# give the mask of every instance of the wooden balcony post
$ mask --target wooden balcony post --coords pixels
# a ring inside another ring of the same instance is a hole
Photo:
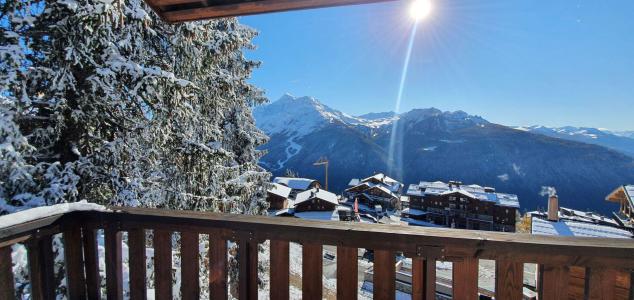
[[[466,257],[459,261],[453,263],[452,281],[453,283],[453,299],[477,299],[478,295],[478,258]]]
[[[82,240],[84,252],[84,268],[86,276],[86,280],[87,298],[91,300],[97,300],[101,299],[99,266],[97,240],[97,231],[96,229],[84,227],[82,230]]]
[[[123,299],[123,285],[122,262],[122,232],[112,224],[110,224],[105,230],[105,237],[104,241],[105,247],[106,282],[107,300],[116,300]]]
[[[210,263],[209,271],[210,299],[225,300],[228,298],[227,274],[227,241],[211,234],[209,240],[210,245],[209,248],[209,265]]]
[[[36,300],[55,299],[54,269],[54,260],[52,246],[52,240],[51,236],[46,236],[41,238],[30,241],[27,244],[29,270],[29,274],[31,281],[32,298]]]
[[[15,294],[15,284],[13,275],[11,254],[12,250],[11,246],[7,246],[5,247],[0,247],[0,299],[14,299],[16,295]]]
[[[616,277],[617,272],[615,269],[603,268],[588,268],[586,275],[587,293],[588,291],[587,299],[593,300],[606,299],[615,299]]]
[[[160,230],[154,230],[153,235],[154,259],[154,267],[155,299],[172,299],[172,234],[170,231]]]
[[[496,267],[495,280],[495,289],[496,299],[522,300],[523,296],[523,263],[514,262],[506,259],[502,259],[495,262]]]
[[[538,295],[540,300],[549,300],[566,299],[568,296],[569,272],[569,267],[567,266],[544,265],[540,264],[538,268],[538,275],[537,285]]]
[[[69,229],[65,230],[63,238],[64,244],[64,253],[67,277],[68,295],[68,299],[86,299],[86,284],[84,276],[83,267],[84,262],[82,250],[82,244],[81,227],[75,226],[69,226]]]
[[[321,244],[304,243],[302,249],[302,299],[309,300],[322,300],[323,288],[322,280],[323,266],[322,259],[323,248]]]
[[[395,299],[395,265],[396,265],[394,252],[386,250],[375,250],[374,253],[373,286],[373,299]]]
[[[258,277],[258,255],[257,242],[247,237],[242,237],[239,242],[238,254],[239,258],[239,300],[254,300],[258,298],[258,287],[257,283]]]
[[[199,237],[198,233],[186,232],[181,232],[181,293],[182,299],[189,300],[198,300],[200,295],[199,278]]]
[[[289,242],[281,240],[270,240],[270,299],[288,300],[289,298]]]
[[[147,269],[146,254],[146,233],[144,229],[133,229],[128,232],[129,260],[130,298],[133,300],[137,299],[144,300],[147,298],[146,276]]]
[[[337,261],[337,299],[347,299],[356,300],[358,291],[358,248],[341,246],[338,246],[336,259]]]
[[[436,293],[436,261],[431,258],[424,259],[420,257],[414,257],[412,260],[412,300],[434,300]]]

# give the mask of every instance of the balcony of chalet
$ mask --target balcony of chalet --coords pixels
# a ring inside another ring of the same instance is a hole
[[[411,299],[436,299],[436,261],[443,261],[453,265],[452,279],[449,283],[453,299],[478,299],[480,292],[478,284],[478,263],[483,259],[495,261],[495,299],[523,299],[523,264],[538,264],[537,289],[538,299],[633,299],[630,289],[631,273],[634,268],[634,240],[627,239],[581,238],[392,225],[323,221],[199,212],[120,207],[105,209],[59,210],[48,213],[30,214],[29,210],[0,218],[0,299],[13,299],[15,295],[11,253],[13,244],[24,244],[27,250],[30,288],[32,299],[56,299],[56,285],[53,281],[55,269],[52,240],[54,235],[62,235],[67,299],[148,299],[171,299],[175,288],[172,284],[172,272],[181,277],[180,292],[182,299],[200,299],[199,279],[201,267],[206,264],[211,299],[226,299],[231,295],[241,299],[289,299],[289,242],[302,244],[302,262],[301,293],[303,299],[323,299],[323,246],[336,246],[336,298],[341,299],[358,299],[358,249],[371,249],[374,253],[372,276],[374,299],[394,299],[399,273],[396,253],[411,258]],[[257,246],[270,240],[270,290],[258,290],[258,256],[262,255]],[[237,245],[237,288],[229,294],[229,276],[228,245]],[[146,271],[146,248],[153,250],[153,273]],[[209,249],[199,260],[199,243],[204,237],[209,239]],[[100,284],[99,259],[105,260],[105,290]],[[122,235],[127,246],[128,268],[122,268]],[[173,251],[180,258],[179,268],[172,268]],[[124,278],[129,278],[129,291],[123,292]],[[147,281],[153,281],[153,290],[148,294]],[[173,233],[181,237],[173,247]],[[100,245],[106,249],[101,253],[97,250]]]

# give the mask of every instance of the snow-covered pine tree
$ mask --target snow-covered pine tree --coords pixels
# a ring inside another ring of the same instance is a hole
[[[269,175],[256,164],[260,154],[255,148],[267,139],[254,125],[250,106],[266,101],[261,91],[246,81],[258,63],[246,59],[241,51],[253,47],[251,42],[256,33],[233,18],[177,25],[165,24],[140,0],[56,0],[50,1],[0,0],[0,200],[0,215],[29,207],[83,199],[100,203],[255,214],[262,213],[266,207],[263,200]]]
[[[30,206],[82,199],[103,203],[247,213],[260,213],[264,207],[262,200],[269,175],[256,165],[260,153],[255,149],[267,138],[255,127],[249,106],[265,101],[261,91],[245,81],[258,63],[245,59],[241,50],[252,47],[251,41],[256,33],[231,18],[178,25],[165,24],[140,0],[114,1],[70,0],[48,1],[3,0],[0,31],[0,76],[2,104],[2,128],[1,203],[4,214],[24,205]]]

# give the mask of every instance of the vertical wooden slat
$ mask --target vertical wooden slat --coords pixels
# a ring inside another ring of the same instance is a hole
[[[105,254],[106,276],[106,291],[108,300],[123,299],[122,263],[122,232],[118,231],[118,229],[114,227],[109,227],[105,229]]]
[[[453,285],[452,289],[453,295],[453,299],[478,299],[478,258],[466,257],[462,261],[454,262],[453,265],[452,279]]]
[[[337,299],[350,299],[354,300],[357,299],[358,267],[358,248],[339,246],[337,248]]]
[[[382,250],[375,250],[374,253],[373,286],[373,295],[374,299],[395,299],[395,256],[392,251]]]
[[[424,283],[425,277],[425,260],[420,257],[413,257],[412,260],[412,300],[423,300],[425,296],[425,291],[424,293],[425,285],[425,281]]]
[[[588,295],[587,299],[593,300],[604,299],[615,299],[616,276],[617,272],[615,269],[603,268],[591,268],[587,273],[588,278],[587,279],[588,287],[587,285]]]
[[[51,235],[27,242],[29,271],[31,282],[31,287],[32,299],[36,300],[45,299],[55,299],[54,268],[54,260],[52,248],[52,240]]]
[[[270,297],[272,299],[288,300],[289,298],[289,242],[281,240],[270,240]]]
[[[246,299],[250,300],[258,298],[257,277],[258,254],[257,249],[257,242],[245,238],[239,241],[239,249],[238,247],[239,255],[239,299]]]
[[[86,299],[86,288],[83,270],[83,262],[81,228],[77,226],[71,226],[70,228],[64,231],[63,242],[64,240],[64,250],[65,262],[67,277],[68,295],[69,299]]]
[[[189,300],[195,300],[199,299],[200,292],[199,279],[199,257],[198,252],[199,246],[199,237],[198,233],[186,232],[181,232],[181,291],[182,299]]]
[[[15,299],[15,284],[13,275],[12,264],[11,252],[12,252],[11,246],[4,247],[0,247],[0,299]]]
[[[146,276],[147,265],[146,260],[146,234],[144,229],[133,229],[128,232],[129,259],[130,297],[133,300],[139,299],[144,300],[147,298]]]
[[[210,297],[211,299],[226,300],[228,296],[227,281],[227,241],[210,235],[210,244],[209,261],[210,265],[209,270]]]
[[[523,296],[523,263],[520,263],[504,259],[496,261],[495,286],[496,299],[522,300]]]
[[[567,299],[568,293],[569,271],[567,266],[539,265],[537,286],[539,298],[540,300],[561,299]]]
[[[84,227],[82,230],[82,237],[84,252],[84,268],[86,276],[86,286],[88,299],[95,300],[101,299],[100,284],[100,276],[99,271],[97,231],[96,229],[88,228]]]
[[[426,300],[436,300],[436,260],[434,259],[427,258],[424,263],[424,267],[425,271],[424,276],[425,276],[424,281],[424,294]]]
[[[314,244],[304,243],[302,249],[302,299],[308,300],[317,299],[322,299],[323,292],[322,279],[323,267],[322,258],[323,248],[321,244]]]
[[[172,299],[172,232],[161,230],[154,230],[153,235],[154,261],[155,299]]]

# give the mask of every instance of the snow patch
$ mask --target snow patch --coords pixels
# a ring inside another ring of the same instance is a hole
[[[497,176],[500,181],[504,182],[509,180],[510,178],[509,174],[505,173]]]
[[[285,150],[286,158],[282,160],[278,160],[277,165],[277,170],[279,170],[283,168],[288,160],[295,156],[301,151],[302,147],[301,145],[295,142],[295,139],[299,137],[300,135],[299,133],[287,139],[287,143],[289,144]]]
[[[2,216],[0,216],[0,228],[5,228],[28,222],[36,220],[55,215],[58,215],[75,211],[107,211],[106,207],[104,206],[88,202],[84,200],[79,202],[59,204],[48,206],[43,206],[25,210]]]

